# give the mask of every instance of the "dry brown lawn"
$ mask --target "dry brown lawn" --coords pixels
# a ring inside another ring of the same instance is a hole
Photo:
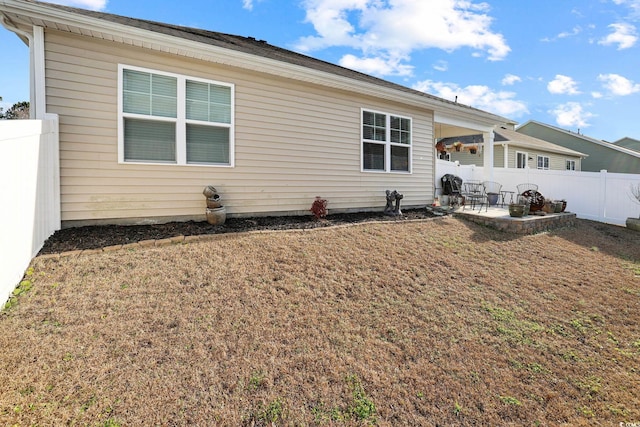
[[[0,314],[0,425],[82,425],[105,426],[188,425],[427,425],[592,425],[617,426],[621,422],[640,423],[640,235],[622,228],[580,220],[576,227],[530,236],[510,235],[452,218],[412,222],[369,224],[316,230],[227,235],[192,243],[33,261],[16,304]]]

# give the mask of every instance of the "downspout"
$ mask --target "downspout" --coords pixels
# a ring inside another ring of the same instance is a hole
[[[37,26],[33,26],[33,34],[29,34],[28,32],[21,30],[11,23],[9,21],[5,15],[0,15],[0,22],[6,29],[15,33],[28,41],[30,56],[30,119],[44,119],[46,112],[45,89],[45,72],[44,49],[44,31],[42,27]]]

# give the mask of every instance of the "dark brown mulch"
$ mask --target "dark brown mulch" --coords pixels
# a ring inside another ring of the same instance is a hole
[[[68,228],[57,231],[47,240],[39,253],[40,255],[77,250],[92,249],[132,243],[147,240],[158,240],[182,235],[184,236],[267,230],[308,229],[371,221],[396,221],[431,218],[435,215],[431,211],[424,209],[403,210],[403,215],[399,217],[385,215],[381,212],[367,212],[332,214],[321,220],[316,220],[312,215],[298,216],[274,216],[243,218],[228,218],[224,225],[213,226],[205,222],[174,222],[162,224],[144,225],[105,225]]]

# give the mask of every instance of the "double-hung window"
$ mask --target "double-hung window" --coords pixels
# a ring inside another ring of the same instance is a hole
[[[394,172],[411,172],[412,118],[367,110],[362,110],[362,170],[367,171]]]
[[[565,169],[575,171],[576,169],[576,161],[574,160],[565,159]]]
[[[233,107],[234,85],[134,67],[120,66],[119,102],[120,106],[119,139],[119,162],[158,163],[233,166]]]
[[[546,170],[550,169],[550,160],[548,156],[537,155],[537,169]]]

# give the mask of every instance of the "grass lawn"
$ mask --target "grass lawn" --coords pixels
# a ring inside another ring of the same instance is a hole
[[[515,236],[449,217],[415,222],[375,223],[317,230],[225,235],[198,242],[33,261],[13,305],[0,315],[0,425],[91,425],[96,426],[209,425],[449,425],[617,425],[621,422],[640,423],[640,233],[583,220],[576,227],[530,236]]]

